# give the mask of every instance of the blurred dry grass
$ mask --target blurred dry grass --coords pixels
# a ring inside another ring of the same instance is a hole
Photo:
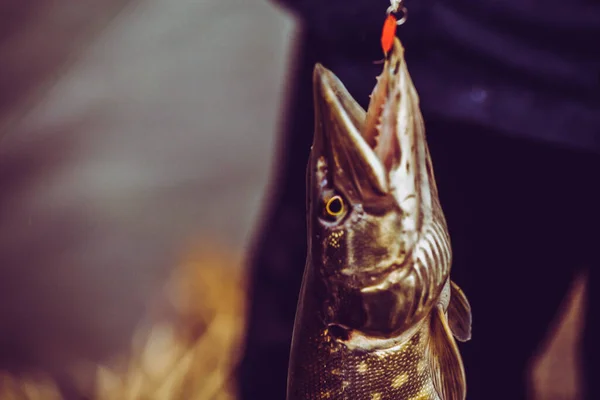
[[[138,333],[132,340],[129,355],[123,355],[108,366],[78,366],[71,379],[76,383],[81,382],[80,392],[85,392],[85,379],[80,372],[93,370],[93,393],[84,393],[88,398],[98,400],[128,400],[157,399],[163,400],[196,399],[226,400],[235,398],[236,386],[233,373],[241,352],[240,346],[244,323],[244,297],[242,268],[239,268],[240,257],[216,246],[207,250],[205,246],[186,257],[165,288],[166,304],[150,308],[148,322],[152,326],[140,326]],[[17,377],[7,376],[0,377],[0,399],[13,400],[61,400],[59,389],[54,381],[42,375]]]

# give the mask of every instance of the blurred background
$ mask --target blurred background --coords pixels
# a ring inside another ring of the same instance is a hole
[[[0,3],[0,371],[0,398],[181,399],[234,399],[236,383],[232,373],[240,356],[244,325],[245,257],[262,212],[276,152],[276,137],[287,97],[286,78],[294,61],[294,40],[300,27],[291,16],[264,0],[161,1],[157,0],[5,0]],[[532,366],[532,381],[539,399],[575,399],[578,379],[574,353],[579,335],[581,283],[577,283],[571,299],[566,303],[563,323]]]

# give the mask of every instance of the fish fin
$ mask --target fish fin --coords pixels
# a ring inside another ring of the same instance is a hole
[[[444,311],[442,306],[439,305],[434,308],[430,326],[429,353],[429,361],[433,376],[433,383],[438,394],[442,400],[462,400],[466,399],[466,380],[465,373],[461,357],[458,348],[451,331]]]
[[[471,339],[472,321],[471,307],[466,296],[460,287],[455,283],[451,281],[451,290],[450,299],[447,310],[449,326],[453,334],[458,341],[465,342]]]

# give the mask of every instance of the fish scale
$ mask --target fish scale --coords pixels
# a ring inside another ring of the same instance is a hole
[[[426,349],[426,336],[419,331],[406,343],[397,348],[369,353],[358,353],[349,351],[342,346],[335,348],[333,356],[329,353],[330,349],[323,347],[319,350],[325,354],[311,354],[308,358],[314,360],[330,358],[328,364],[316,363],[308,367],[308,372],[313,378],[305,381],[314,387],[298,388],[301,393],[311,393],[305,400],[340,399],[367,399],[390,400],[398,399],[415,400],[420,399],[435,400],[439,399],[433,385],[428,363],[423,362]]]

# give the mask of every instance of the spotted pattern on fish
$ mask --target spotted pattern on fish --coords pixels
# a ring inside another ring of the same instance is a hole
[[[340,246],[340,240],[344,235],[344,231],[339,230],[341,231],[333,231],[329,237],[329,243],[328,241],[329,246],[333,247],[334,248],[339,248]]]
[[[308,351],[298,355],[298,364],[303,366],[293,378],[302,384],[294,385],[296,392],[290,393],[292,399],[317,400],[327,399],[338,400],[369,400],[373,399],[386,400],[415,400],[419,399],[432,400],[440,399],[433,385],[427,357],[428,325],[424,324],[422,329],[416,332],[410,339],[396,347],[369,352],[351,351],[342,343],[332,338],[326,330],[311,338],[305,337],[300,340],[313,341],[313,346],[304,347]],[[316,360],[327,360],[326,363]]]

